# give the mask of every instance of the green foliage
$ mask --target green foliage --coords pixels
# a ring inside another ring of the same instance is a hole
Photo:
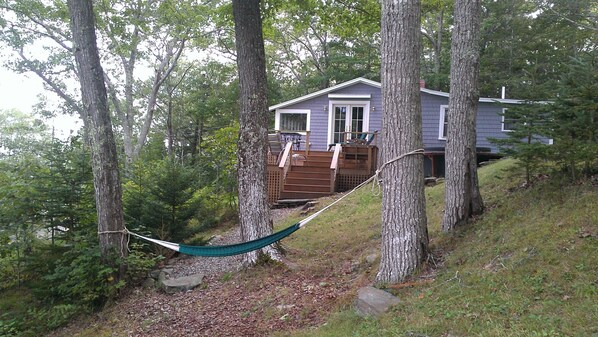
[[[124,200],[126,219],[130,227],[147,231],[153,236],[165,240],[172,240],[179,242],[193,234],[188,231],[188,223],[197,213],[202,201],[199,194],[196,190],[196,173],[194,169],[182,165],[169,159],[145,164],[138,163],[133,174],[132,180],[125,184]]]
[[[559,88],[561,93],[555,103],[552,114],[550,135],[555,139],[551,154],[560,167],[567,172],[571,179],[576,180],[581,174],[590,175],[598,173],[598,48],[590,52],[581,54],[572,60],[568,67],[568,71],[564,74]]]
[[[496,1],[482,1],[483,10],[480,79],[480,92],[483,97],[500,97],[500,86],[506,86],[509,97],[536,100],[557,95],[559,80],[570,58],[587,49],[596,47],[595,29],[590,28],[587,22],[595,13],[596,9],[592,0],[582,0],[573,2],[565,0],[533,1],[518,1],[514,0]],[[545,88],[545,96],[535,96],[527,89],[532,85],[542,84]]]
[[[0,132],[3,146],[1,152],[10,156],[0,156],[0,283],[0,312],[0,335],[38,335],[66,323],[75,315],[101,308],[106,301],[114,297],[124,285],[124,281],[115,284],[111,278],[115,271],[105,266],[100,258],[89,154],[77,137],[64,142],[50,137],[44,127],[29,116],[12,111],[0,115],[4,123],[0,125]],[[140,251],[132,244],[133,249],[127,261],[130,267],[126,282],[137,282],[157,260]],[[21,294],[21,301],[16,302],[11,294]]]
[[[500,139],[492,138],[489,140],[498,145],[502,154],[518,159],[517,166],[523,168],[527,186],[531,183],[533,176],[545,171],[545,167],[548,157],[549,146],[546,136],[548,132],[547,125],[547,117],[551,108],[549,104],[544,103],[530,102],[528,101],[523,104],[504,109],[502,114],[505,122],[505,127],[508,127],[507,138]]]
[[[492,141],[498,144],[504,153],[520,160],[519,165],[525,169],[527,184],[533,175],[543,170],[545,164],[555,165],[557,171],[564,173],[569,180],[575,180],[598,173],[598,48],[590,52],[585,52],[570,61],[557,87],[559,95],[555,101],[541,103],[528,101],[521,105],[507,108],[504,119],[509,120],[512,129],[506,139],[493,139]],[[548,139],[552,139],[553,145],[547,146]],[[543,90],[535,90],[536,95]]]
[[[203,158],[202,173],[211,180],[213,188],[217,193],[225,195],[232,199],[236,192],[236,174],[237,160],[236,156],[239,127],[237,122],[228,127],[222,128],[214,132],[213,136],[205,140],[205,150]]]
[[[120,283],[114,284],[111,279],[115,270],[102,263],[99,248],[96,243],[95,236],[92,240],[75,241],[73,247],[65,251],[60,259],[55,262],[55,266],[51,272],[44,276],[38,290],[44,292],[42,298],[55,303],[76,303],[89,308],[100,308],[109,298],[114,297],[115,292],[124,285]]]
[[[11,302],[5,301],[0,301],[0,307],[5,306],[4,310],[12,315],[0,318],[0,331],[7,335],[34,335],[46,332],[68,323],[73,317],[102,308],[105,303],[124,287],[124,280],[115,284],[112,279],[115,270],[105,266],[102,262],[95,232],[91,231],[87,234],[79,237],[69,246],[50,245],[46,244],[40,245],[30,257],[27,266],[27,272],[32,276],[26,284],[26,288],[30,290],[30,300],[22,301],[25,297],[21,296],[18,304],[6,307]],[[132,249],[127,259],[128,271],[126,281],[136,284],[140,283],[146,276],[148,271],[157,264],[157,259],[141,251],[139,245],[131,244]],[[10,295],[13,290],[8,289],[3,292]]]
[[[326,2],[316,1],[268,1],[264,14],[264,38],[266,42],[266,52],[269,56],[268,72],[278,86],[272,94],[282,100],[293,98],[311,92],[360,76],[379,80],[379,37],[380,7],[377,1],[361,1]]]

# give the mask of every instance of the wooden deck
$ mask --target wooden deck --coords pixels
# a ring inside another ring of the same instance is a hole
[[[329,151],[307,151],[294,150],[292,144],[288,143],[281,156],[270,156],[268,162],[268,172],[269,202],[274,203],[279,200],[300,199],[313,199],[333,194],[335,192],[351,189],[372,176],[375,172],[377,164],[378,148],[372,145],[337,145]]]

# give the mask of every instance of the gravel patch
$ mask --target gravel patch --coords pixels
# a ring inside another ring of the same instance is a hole
[[[197,274],[214,275],[238,270],[241,266],[242,259],[242,255],[229,256],[225,257],[204,257],[181,255],[180,257],[172,259],[168,263],[167,268],[172,268],[173,272],[170,274],[170,278],[175,278]],[[240,242],[240,229],[236,228],[220,236],[216,237],[210,241],[210,245],[228,245]]]

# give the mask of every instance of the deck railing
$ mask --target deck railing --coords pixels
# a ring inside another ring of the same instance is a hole
[[[281,137],[284,139],[286,135],[291,136],[296,135],[298,139],[291,141],[297,148],[297,150],[301,150],[301,144],[304,144],[304,150],[306,155],[310,154],[309,153],[310,147],[310,131],[306,130],[276,130],[274,131],[278,133],[283,136]],[[305,139],[303,140],[303,136],[305,136]]]
[[[292,162],[293,149],[293,145],[290,141],[285,145],[285,149],[282,156],[278,167],[281,172],[281,180],[280,191],[282,192],[286,179],[287,174],[289,169],[290,169]]]
[[[330,171],[330,193],[335,193],[336,179],[338,173],[339,165],[340,153],[342,152],[342,148],[341,144],[336,144],[334,150],[334,154],[331,162]]]
[[[378,136],[378,132],[377,130],[373,132],[367,132],[347,131],[343,132],[343,138],[345,144],[368,145],[375,146],[377,141]]]

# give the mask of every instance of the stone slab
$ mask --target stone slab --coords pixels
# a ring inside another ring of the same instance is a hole
[[[204,277],[204,274],[197,274],[193,275],[177,278],[173,279],[165,279],[161,281],[161,288],[167,293],[171,294],[190,290],[196,287],[201,284]]]
[[[366,287],[363,287],[358,290],[358,295],[355,304],[355,309],[360,316],[378,316],[386,312],[391,307],[398,304],[400,301],[398,298],[387,292],[370,286]]]

